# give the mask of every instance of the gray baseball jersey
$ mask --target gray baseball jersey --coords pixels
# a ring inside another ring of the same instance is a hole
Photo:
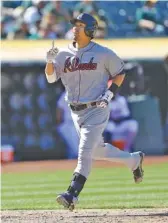
[[[66,89],[67,94],[66,95],[66,100],[70,103],[85,103],[90,102],[97,101],[102,94],[107,90],[107,83],[110,74],[113,78],[122,71],[124,67],[124,63],[113,51],[94,42],[90,42],[86,47],[81,49],[77,49],[71,44],[65,49],[60,50],[55,60],[55,67],[56,71],[57,79],[61,78],[62,82]]]

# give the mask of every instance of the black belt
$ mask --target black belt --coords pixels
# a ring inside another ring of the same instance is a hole
[[[115,122],[117,124],[119,124],[124,121],[129,120],[133,119],[132,118],[131,116],[126,116],[128,117],[122,117],[118,119],[112,119],[114,123]]]
[[[70,109],[71,107],[72,111],[79,111],[83,110],[87,108],[90,108],[96,106],[97,103],[96,102],[92,102],[90,103],[84,104],[80,104],[76,105],[78,104],[74,105],[70,104]]]

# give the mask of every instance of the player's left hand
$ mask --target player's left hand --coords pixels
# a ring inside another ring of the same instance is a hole
[[[113,97],[114,96],[113,92],[112,92],[109,90],[108,89],[102,97],[101,97],[99,102],[97,103],[97,107],[99,107],[103,108],[107,107],[109,103]]]

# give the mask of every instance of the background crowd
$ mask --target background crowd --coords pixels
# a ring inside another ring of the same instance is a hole
[[[90,1],[86,0],[80,1],[51,1],[30,0],[26,1],[2,1],[1,18],[1,39],[7,39],[11,40],[16,39],[55,39],[59,38],[68,39],[72,38],[71,26],[69,20],[73,17],[83,12],[91,14],[98,20],[99,26],[96,36],[98,38],[128,37],[147,36],[164,36],[168,35],[168,1],[159,1],[155,0],[143,1]]]

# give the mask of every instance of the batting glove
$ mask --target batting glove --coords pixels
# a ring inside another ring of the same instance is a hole
[[[59,51],[58,48],[54,48],[50,49],[47,53],[46,58],[46,62],[49,63],[53,63],[55,59],[57,54],[58,54]]]
[[[112,92],[109,90],[107,90],[103,96],[101,98],[97,105],[97,107],[99,107],[103,108],[107,107],[109,103],[113,97],[114,96],[113,92]]]

